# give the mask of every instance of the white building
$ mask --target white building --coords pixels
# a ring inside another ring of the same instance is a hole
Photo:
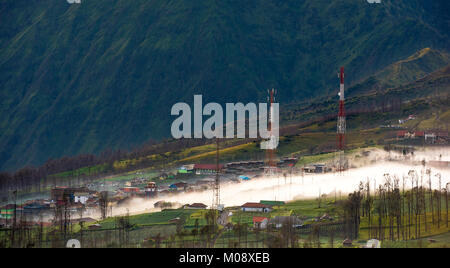
[[[272,211],[272,207],[271,206],[258,203],[253,203],[249,202],[241,206],[242,211],[247,212],[267,212],[265,213]]]
[[[372,240],[368,240],[366,245],[365,248],[381,248],[381,242],[379,240],[375,239],[370,239]]]
[[[425,142],[427,142],[433,144],[437,141],[436,140],[437,137],[435,133],[425,133]]]
[[[87,193],[81,192],[78,192],[74,193],[74,202],[77,203],[86,204],[86,203],[89,198],[89,194]]]

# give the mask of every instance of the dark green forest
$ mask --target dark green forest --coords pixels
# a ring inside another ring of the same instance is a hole
[[[40,165],[49,159],[84,153],[99,153],[108,149],[128,149],[136,147],[152,139],[159,140],[170,135],[170,107],[179,101],[192,102],[193,94],[203,94],[204,102],[265,102],[267,88],[278,88],[278,100],[282,105],[294,102],[300,104],[335,96],[338,85],[336,74],[339,66],[346,66],[346,83],[353,85],[363,81],[394,62],[404,59],[426,47],[445,52],[450,52],[449,1],[401,0],[382,0],[382,4],[369,4],[364,0],[211,1],[121,0],[82,0],[81,4],[69,4],[64,0],[2,0],[0,4],[0,170],[12,170],[28,165]]]

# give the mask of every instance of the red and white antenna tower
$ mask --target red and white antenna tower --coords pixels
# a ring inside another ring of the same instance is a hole
[[[343,171],[346,169],[345,150],[346,125],[345,102],[345,97],[344,93],[345,89],[344,84],[344,67],[341,67],[339,76],[340,80],[339,105],[339,110],[337,122],[337,138],[338,156],[338,160],[337,171]]]

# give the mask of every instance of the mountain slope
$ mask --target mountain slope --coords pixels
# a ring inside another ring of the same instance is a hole
[[[373,91],[383,90],[387,88],[393,88],[410,83],[425,77],[431,73],[450,65],[450,57],[448,53],[443,52],[429,48],[424,48],[410,56],[394,63],[381,70],[363,81],[352,86],[347,91],[347,96],[354,96]]]
[[[450,64],[429,74],[417,80],[406,83],[400,86],[391,88],[387,87],[379,88],[376,80],[372,77],[362,83],[350,88],[351,94],[347,94],[345,105],[347,113],[352,115],[362,113],[369,113],[377,111],[396,111],[402,109],[403,106],[408,105],[413,101],[420,103],[419,108],[423,109],[428,104],[423,100],[432,99],[437,103],[442,102],[442,107],[448,106],[450,91]],[[318,120],[327,120],[334,119],[338,110],[338,104],[336,97],[321,101],[312,103],[307,106],[291,105],[287,106],[281,113],[281,120],[287,124],[298,124],[298,122],[305,123]],[[366,124],[371,126],[374,123],[369,120]],[[412,109],[408,115],[416,112]],[[353,129],[361,126],[352,126]],[[392,68],[389,65],[386,69]],[[385,72],[384,68],[381,72]],[[355,94],[356,90],[359,94]]]
[[[440,52],[429,48],[425,48],[404,60],[402,60],[391,65],[376,74],[375,78],[385,87],[394,87],[417,80],[429,74],[450,64],[450,57],[446,54]]]
[[[340,65],[346,65],[348,82],[360,81],[394,62],[404,58],[425,46],[449,51],[448,16],[442,13],[443,1],[433,1],[438,7],[431,7],[423,0],[383,0],[381,5],[369,5],[366,0],[250,1],[235,1],[85,0],[79,5],[69,5],[66,1],[34,0],[5,0],[0,3],[0,153],[0,169],[12,169],[28,164],[41,164],[48,158],[85,152],[94,153],[110,148],[127,148],[138,145],[149,139],[167,137],[170,130],[170,109],[173,104],[182,101],[191,102],[193,94],[204,94],[204,102],[253,102],[265,100],[265,89],[275,87],[279,89],[279,102],[284,103],[335,95],[336,71]]]

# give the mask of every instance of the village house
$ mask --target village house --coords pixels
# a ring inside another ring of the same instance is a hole
[[[436,134],[434,133],[425,133],[425,142],[427,143],[434,144],[436,141]]]
[[[188,184],[184,182],[179,182],[177,183],[172,184],[169,186],[169,190],[170,189],[178,191],[182,190],[186,190],[188,186]]]
[[[178,169],[178,174],[190,174],[194,173],[194,164],[190,164],[188,165],[184,165]]]
[[[90,195],[88,192],[75,192],[74,195],[74,202],[77,203],[86,204],[87,200],[89,199]]]
[[[75,193],[79,192],[82,193],[89,193],[89,189],[86,187],[73,188],[69,187],[56,187],[52,189],[51,190],[51,200],[58,203],[60,205],[64,204],[65,203],[74,203],[75,201]]]
[[[125,187],[120,189],[122,192],[128,196],[134,196],[140,193],[141,189],[137,187]]]
[[[242,211],[247,212],[264,212],[266,213],[272,211],[272,206],[262,204],[258,203],[254,203],[248,202],[241,206]]]
[[[365,248],[381,248],[381,242],[379,240],[375,239],[370,239],[372,240],[368,240],[366,244]]]
[[[148,182],[144,189],[145,195],[145,197],[149,198],[152,197],[156,197],[158,192],[158,188],[155,182]]]
[[[298,218],[299,217],[293,216],[277,216],[271,219],[270,218],[269,225],[275,226],[273,227],[278,228],[280,228],[287,224],[287,225],[291,225],[294,228],[298,228],[303,226],[303,221]]]
[[[195,174],[200,175],[211,174],[215,174],[217,171],[217,165],[215,164],[195,164],[194,167]],[[223,171],[224,165],[220,164],[219,163],[218,168],[219,173],[221,173]]]
[[[256,229],[266,229],[269,221],[270,220],[266,217],[253,217],[253,227]]]
[[[423,131],[417,131],[411,132],[404,130],[397,132],[397,139],[407,139],[424,138],[425,136],[425,132]]]
[[[446,132],[441,132],[437,131],[439,132],[431,132],[425,133],[425,142],[429,144],[444,144],[448,142],[448,133]]]

